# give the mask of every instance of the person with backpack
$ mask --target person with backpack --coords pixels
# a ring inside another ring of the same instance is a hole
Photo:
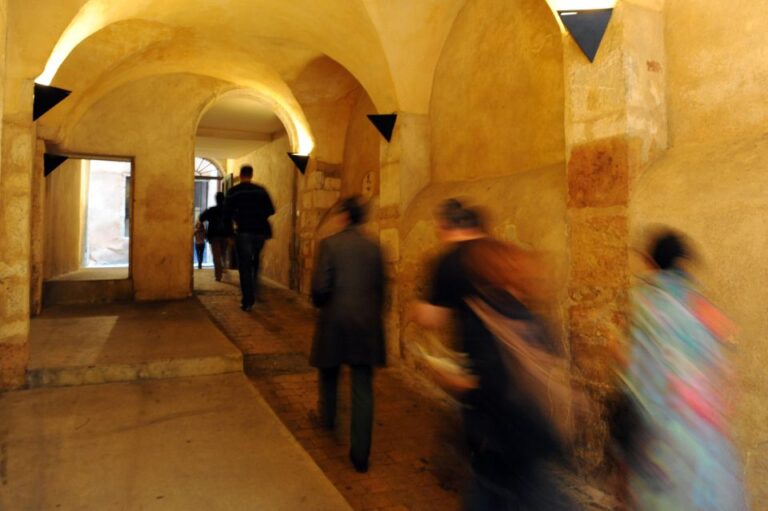
[[[222,281],[223,272],[227,265],[227,254],[229,242],[234,234],[231,222],[227,220],[225,209],[225,196],[223,192],[217,192],[215,197],[216,205],[207,209],[201,214],[199,219],[201,223],[207,223],[206,237],[211,247],[216,281]]]
[[[519,510],[570,510],[579,508],[561,487],[551,467],[563,458],[562,421],[556,421],[547,401],[552,398],[569,401],[567,392],[549,384],[554,374],[547,366],[561,360],[537,318],[522,301],[526,285],[518,251],[488,236],[477,211],[466,207],[459,200],[451,199],[442,204],[437,213],[437,236],[449,247],[435,263],[426,300],[416,303],[411,314],[412,320],[426,328],[441,329],[455,319],[458,349],[466,354],[468,361],[465,373],[443,370],[439,366],[427,367],[435,382],[461,402],[465,433],[471,453],[474,482],[466,496],[465,509],[469,511],[512,509]]]

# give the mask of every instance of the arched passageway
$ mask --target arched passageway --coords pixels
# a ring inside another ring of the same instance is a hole
[[[342,195],[364,194],[372,210],[368,233],[384,246],[391,286],[386,315],[390,359],[399,367],[420,371],[408,344],[437,345],[447,338],[425,332],[411,321],[408,304],[425,293],[429,258],[439,250],[433,219],[434,207],[447,197],[467,196],[490,211],[492,235],[536,250],[550,261],[554,284],[545,314],[570,361],[574,381],[601,403],[614,388],[612,351],[617,331],[625,331],[635,273],[631,258],[650,222],[665,222],[688,232],[700,243],[705,264],[694,272],[741,327],[740,349],[730,357],[738,375],[735,437],[757,505],[767,499],[761,480],[767,455],[762,337],[765,333],[763,269],[755,257],[764,247],[762,212],[767,202],[762,190],[766,114],[761,94],[768,68],[760,52],[765,44],[759,0],[731,2],[675,0],[425,0],[417,2],[378,0],[230,0],[225,7],[204,1],[0,0],[2,99],[0,141],[0,389],[28,385],[31,317],[42,310],[44,281],[81,266],[99,251],[86,245],[85,178],[74,157],[132,161],[130,176],[120,174],[122,197],[116,221],[128,235],[108,242],[113,252],[129,246],[129,286],[120,291],[135,302],[187,299],[193,293],[192,234],[196,215],[194,158],[216,161],[225,188],[242,164],[251,164],[276,201],[275,236],[264,254],[264,277],[306,297],[327,212]],[[605,5],[614,9],[594,62],[587,61],[556,12]],[[602,447],[607,441],[605,420],[592,418],[579,453],[580,463],[596,474],[606,467]],[[71,90],[70,96],[35,122],[31,122],[33,80]],[[393,137],[386,142],[366,118],[372,114],[397,114]],[[44,153],[73,156],[44,179]],[[310,157],[303,175],[287,156],[288,151]]]

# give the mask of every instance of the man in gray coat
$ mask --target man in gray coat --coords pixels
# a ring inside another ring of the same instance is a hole
[[[357,472],[367,472],[371,442],[373,421],[373,367],[385,365],[386,353],[382,320],[385,280],[382,253],[378,244],[364,235],[359,228],[364,218],[364,210],[357,196],[343,200],[340,210],[346,225],[346,229],[320,242],[318,258],[312,281],[312,297],[314,305],[321,308],[309,362],[319,370],[320,418],[324,427],[332,429],[335,423],[338,380],[340,365],[350,365],[352,390],[351,444],[350,458]]]

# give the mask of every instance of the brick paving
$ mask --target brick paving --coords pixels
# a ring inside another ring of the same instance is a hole
[[[247,374],[278,416],[355,510],[420,511],[451,511],[461,509],[461,493],[468,475],[462,454],[451,447],[458,445],[458,421],[449,405],[419,386],[418,380],[396,368],[379,369],[375,377],[375,420],[369,473],[355,473],[348,459],[349,439],[349,380],[345,371],[340,382],[339,417],[337,431],[330,432],[314,427],[308,414],[317,408],[317,379],[315,370],[307,365],[307,355],[314,329],[314,312],[303,299],[288,291],[272,287],[264,287],[265,303],[258,304],[251,313],[239,310],[239,295],[231,274],[218,284],[204,271],[195,273],[197,296],[217,324],[243,352]]]

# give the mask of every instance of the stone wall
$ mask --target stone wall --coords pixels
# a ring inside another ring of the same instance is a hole
[[[45,241],[44,279],[48,279],[81,269],[84,244],[83,233],[88,190],[88,166],[83,160],[71,159],[65,162],[51,174],[45,178],[45,221],[44,225]]]
[[[138,80],[117,88],[96,103],[73,128],[69,137],[62,144],[62,150],[83,154],[134,157],[134,179],[131,276],[133,280],[136,300],[174,299],[189,296],[192,290],[192,244],[188,242],[192,234],[194,134],[199,116],[203,108],[226,84],[214,79],[188,74],[170,74]]]
[[[563,57],[560,32],[547,4],[539,0],[468,0],[459,13],[439,59],[434,79],[430,110],[432,159],[431,175],[435,181],[467,180],[495,176],[504,176],[560,163],[565,160],[563,85]]]

